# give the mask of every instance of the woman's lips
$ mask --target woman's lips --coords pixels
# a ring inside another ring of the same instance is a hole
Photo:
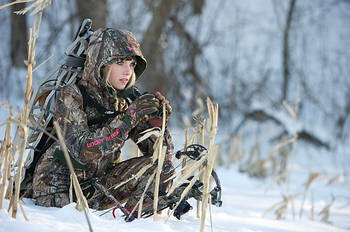
[[[122,78],[118,80],[124,84],[128,82],[128,79],[126,78]]]

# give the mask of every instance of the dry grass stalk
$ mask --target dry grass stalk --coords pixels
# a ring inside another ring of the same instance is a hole
[[[182,193],[180,197],[180,200],[176,203],[175,207],[171,210],[171,212],[169,216],[172,215],[181,202],[188,193],[191,188],[192,188],[200,174],[202,174],[204,170],[203,168],[201,171],[199,171],[198,175],[193,177],[186,187]],[[169,217],[168,218],[169,220]]]
[[[34,0],[17,0],[3,5],[1,7],[0,5],[0,10],[4,8],[8,7],[12,5],[22,3],[26,3]]]
[[[159,187],[160,177],[162,170],[163,165],[166,151],[167,147],[165,146],[163,146],[161,150],[161,153],[159,154],[158,163],[155,181],[154,195],[153,208],[154,212],[153,217],[154,221],[158,220],[158,212],[157,214],[158,205]]]
[[[50,56],[38,65],[37,64],[33,70],[33,73],[46,63],[54,56],[52,55],[50,55]]]
[[[1,191],[2,185],[3,187],[2,182],[3,178],[2,169],[2,163],[4,162],[5,158],[4,149],[5,151],[5,142],[3,141],[1,141],[0,154],[0,202],[1,200],[1,195],[2,197]],[[6,168],[7,167],[4,167],[4,173]],[[0,209],[2,208],[0,203]],[[6,178],[5,179],[6,181]]]
[[[159,185],[160,180],[160,176],[162,169],[164,161],[166,151],[166,147],[163,146],[164,135],[165,131],[166,121],[166,107],[164,102],[162,108],[163,112],[162,125],[161,136],[156,140],[159,140],[158,144],[158,148],[157,157],[158,163],[156,177],[154,190],[154,194],[153,209],[154,210],[153,219],[155,222],[158,218],[158,214],[157,212],[158,206]]]
[[[232,141],[229,151],[229,159],[227,163],[227,165],[231,165],[229,164],[234,163],[240,160],[244,157],[244,152],[242,148],[240,139],[238,137],[234,137],[232,140]]]
[[[28,217],[26,215],[22,204],[20,200],[18,203],[22,212],[23,216],[26,221],[29,221]]]
[[[339,183],[341,178],[341,175],[337,175],[333,177],[327,182],[327,185],[333,185]]]
[[[21,122],[25,125],[19,128],[21,133],[22,140],[20,144],[21,144],[19,157],[18,162],[17,174],[16,175],[15,194],[13,200],[13,206],[12,217],[16,219],[17,211],[17,206],[19,199],[20,186],[22,175],[22,170],[24,162],[25,151],[25,147],[27,143],[28,131],[28,127],[27,127],[29,111],[29,105],[30,97],[32,89],[32,76],[34,63],[35,51],[35,46],[38,35],[39,28],[41,21],[43,9],[50,3],[50,1],[38,0],[30,6],[34,6],[35,3],[37,8],[32,12],[32,15],[39,12],[37,19],[35,20],[33,34],[31,29],[30,29],[28,45],[28,58],[27,73],[27,77],[25,97],[25,105],[22,119]]]
[[[321,221],[322,221],[326,223],[332,223],[329,220],[330,210],[331,206],[332,206],[336,199],[335,199],[334,195],[332,195],[332,199],[330,203],[322,209],[320,213],[318,214],[322,216]]]
[[[153,180],[155,176],[156,172],[153,172],[153,173],[149,178],[145,187],[145,190],[143,192],[139,201],[135,206],[131,213],[132,215],[135,209],[136,209],[137,205],[139,205],[138,212],[138,218],[142,218],[141,217],[143,202],[145,194]]]
[[[13,195],[13,189],[14,181],[12,176],[9,177],[8,185],[5,196],[5,198],[11,200],[11,199]]]
[[[311,206],[310,215],[309,219],[313,221],[314,219],[314,194],[312,190],[311,192]]]
[[[205,111],[205,107],[202,99],[198,97],[196,98],[196,102],[198,106],[198,108],[193,111],[192,114],[194,116],[200,115],[201,114]]]
[[[189,163],[186,168],[185,168],[183,173],[173,185],[167,194],[168,197],[174,190],[185,182],[187,181],[190,176],[194,176],[194,174],[199,168],[207,159],[207,155],[205,151],[200,155],[201,158],[197,161]]]
[[[7,208],[8,213],[9,213],[13,206],[14,197],[13,192],[13,190],[11,190],[11,195],[10,196],[8,210]]]
[[[51,5],[51,0],[37,0],[29,6],[22,10],[16,12],[14,13],[21,14],[25,14],[32,9],[33,9],[30,15],[32,16],[38,13],[38,12],[42,12],[50,3]]]
[[[18,128],[20,133],[21,138],[20,145],[20,152],[18,162],[18,166],[16,175],[15,186],[15,195],[13,199],[13,204],[12,217],[16,219],[17,213],[17,204],[19,200],[20,185],[22,176],[22,169],[24,162],[25,150],[28,134],[27,122],[28,118],[29,110],[29,103],[30,95],[32,84],[32,71],[34,56],[34,50],[33,45],[34,38],[32,35],[32,30],[31,28],[29,33],[28,52],[28,57],[27,76],[27,80],[25,98],[25,107],[22,118],[21,123],[22,121],[23,126]]]
[[[73,184],[77,198],[77,202],[76,209],[80,211],[83,210],[89,227],[89,230],[92,232],[92,228],[88,215],[88,211],[89,207],[88,206],[87,201],[81,189],[79,182],[75,173],[74,170],[66,145],[60,128],[58,123],[54,120],[54,127],[57,133],[58,138],[65,157],[66,162],[69,168],[73,180]]]
[[[140,133],[140,134],[144,134],[136,141],[136,145],[137,144],[145,140],[151,136],[153,135],[157,137],[160,137],[161,135],[161,129],[158,127],[154,127],[156,128],[150,128]]]
[[[297,117],[297,112],[293,110],[291,106],[290,106],[284,99],[283,104],[291,116],[296,119]]]
[[[5,159],[5,146],[6,148],[5,142],[6,138],[5,137],[3,141],[0,141],[1,145],[0,150],[0,182],[2,178],[2,171],[1,173],[2,167],[2,165]]]
[[[185,132],[185,137],[184,148],[184,152],[185,150],[188,145],[188,131],[189,127],[186,127]],[[183,169],[186,165],[186,163],[187,157],[185,156],[183,156],[182,161],[182,167]],[[183,174],[183,170],[181,173]]]
[[[209,199],[209,207],[210,217],[211,231],[213,232],[213,227],[212,212],[212,200],[210,196]]]
[[[137,148],[137,152],[136,157],[140,157],[141,156],[141,152],[139,148]]]
[[[269,208],[264,212],[263,217],[271,211],[275,209],[274,214],[275,214],[277,219],[285,219],[286,217],[286,211],[290,202],[292,205],[292,211],[293,209],[294,199],[299,196],[299,194],[296,194],[292,195],[282,195],[282,201],[276,203]],[[293,213],[294,215],[294,212]]]
[[[73,203],[73,178],[71,173],[70,175],[70,182],[69,193],[69,197],[70,203]]]
[[[316,179],[322,175],[321,173],[310,173],[308,178],[305,184],[303,185],[305,185],[305,189],[302,202],[300,209],[299,216],[300,219],[302,217],[304,204],[305,200],[308,190],[312,184]]]
[[[279,174],[285,172],[287,167],[288,156],[290,153],[290,151],[287,146],[284,146],[279,149],[279,163],[278,168],[280,169],[276,172],[279,173]],[[284,143],[287,139],[287,138],[284,134],[281,139],[281,143]],[[272,169],[274,170],[278,169],[277,168],[275,164],[275,167]]]
[[[204,175],[204,183],[202,201],[202,205],[201,222],[200,231],[203,232],[206,218],[206,208],[208,203],[209,193],[210,178],[213,168],[216,157],[216,152],[214,146],[214,142],[217,131],[218,123],[218,106],[216,103],[215,105],[211,102],[210,98],[207,98],[207,104],[209,116],[208,127],[209,136],[208,157],[208,162],[205,168]]]
[[[109,189],[113,188],[116,189],[123,185],[127,183],[131,180],[134,179],[138,179],[146,170],[152,166],[152,163],[149,164],[140,169],[135,175],[120,183],[116,185],[109,188]]]
[[[239,168],[239,171],[242,172],[248,172],[253,163],[254,157],[256,153],[257,155],[259,154],[255,151],[258,151],[258,141],[256,141],[256,143],[251,147],[247,161],[241,164]]]
[[[205,122],[204,118],[198,118],[197,121],[198,138],[197,139],[198,144],[205,146],[205,142],[204,129]],[[197,200],[197,210],[196,214],[197,218],[200,218],[200,201]],[[199,175],[199,181],[202,182],[203,182],[203,174]],[[201,165],[199,168],[199,171],[200,173],[203,168]]]
[[[274,155],[277,151],[281,150],[282,147],[283,149],[283,147],[293,143],[296,142],[297,138],[297,136],[296,135],[292,135],[294,136],[287,140],[282,140],[282,142],[273,147],[274,148],[270,151],[269,156],[270,157]]]
[[[1,160],[5,159],[4,160],[4,165],[3,169],[1,164],[0,166],[0,171],[1,179],[0,177],[1,182],[0,193],[0,209],[2,208],[3,200],[5,196],[5,185],[8,178],[10,174],[8,167],[10,166],[10,159],[11,151],[10,153],[11,147],[11,124],[10,120],[8,120],[5,133],[5,137],[1,150]],[[9,119],[11,119],[12,115],[12,111],[10,111],[10,114]],[[3,174],[1,175],[1,170],[4,170],[2,171]]]

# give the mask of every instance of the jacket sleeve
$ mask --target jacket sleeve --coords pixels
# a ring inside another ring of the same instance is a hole
[[[131,129],[125,123],[120,120],[115,118],[106,126],[93,130],[88,125],[87,121],[87,116],[83,108],[83,98],[79,90],[75,85],[71,85],[64,88],[57,94],[55,108],[55,118],[64,134],[66,145],[72,157],[79,162],[83,164],[87,164],[92,161],[96,162],[100,159],[106,156],[112,156],[123,144],[127,138],[128,134]]]

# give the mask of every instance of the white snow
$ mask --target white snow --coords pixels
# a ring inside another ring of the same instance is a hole
[[[344,181],[330,188],[323,182],[319,182],[313,189],[315,202],[315,212],[314,221],[309,220],[311,204],[308,197],[304,206],[303,218],[299,220],[300,199],[295,201],[296,216],[293,220],[291,209],[287,208],[287,220],[276,220],[272,212],[263,217],[264,212],[270,207],[282,199],[280,190],[276,187],[271,186],[268,181],[264,182],[249,178],[244,174],[236,172],[235,168],[227,169],[220,168],[218,172],[223,186],[223,204],[222,208],[212,207],[213,231],[220,232],[228,231],[251,232],[255,231],[284,232],[295,231],[308,232],[332,231],[337,232],[350,231],[350,208],[344,206],[349,198],[349,181]],[[61,208],[48,208],[35,206],[31,199],[24,199],[23,204],[26,215],[29,217],[29,221],[25,221],[20,211],[15,221],[7,211],[8,203],[6,199],[4,208],[0,210],[0,232],[17,231],[41,231],[45,232],[54,231],[89,231],[83,212],[76,211],[74,203]],[[128,224],[119,215],[115,220],[110,213],[100,216],[104,212],[91,210],[89,215],[94,231],[165,231],[169,232],[190,231],[200,231],[200,219],[196,218],[195,208],[185,215],[180,221],[173,217],[167,218],[166,209],[155,223],[152,218],[136,220]],[[330,197],[327,197],[330,192],[337,196],[338,194],[347,194],[347,198],[337,198],[330,211],[330,224],[321,222],[319,213],[330,201]],[[291,184],[291,191],[298,189],[303,192],[297,177]],[[208,210],[205,231],[211,231],[209,212]],[[195,206],[195,202],[191,200],[191,205]],[[323,199],[317,198],[323,195]]]

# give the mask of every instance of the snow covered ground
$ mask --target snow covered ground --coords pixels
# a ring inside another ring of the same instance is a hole
[[[301,196],[295,202],[296,216],[294,220],[289,206],[287,210],[287,220],[276,220],[272,211],[263,217],[264,212],[270,207],[282,199],[280,189],[271,185],[267,181],[263,182],[259,180],[249,178],[244,174],[238,173],[234,168],[217,170],[223,187],[223,204],[222,208],[212,207],[213,231],[220,232],[234,231],[243,232],[263,231],[274,232],[287,232],[292,231],[309,232],[332,231],[341,232],[350,231],[350,206],[343,207],[348,203],[350,182],[343,180],[337,184],[330,187],[323,182],[319,182],[313,186],[315,211],[314,221],[309,220],[311,202],[309,196],[305,202],[305,208],[302,219],[299,219],[299,211],[301,203]],[[52,231],[88,231],[88,227],[83,213],[74,209],[75,204],[71,204],[63,208],[48,208],[35,206],[30,199],[24,199],[23,206],[30,221],[25,221],[20,212],[16,220],[12,219],[4,208],[8,208],[8,201],[5,201],[5,207],[0,210],[0,232],[19,231],[41,231],[45,232]],[[168,221],[165,211],[156,223],[152,218],[137,220],[127,224],[121,217],[114,219],[110,212],[100,217],[101,211],[96,212],[91,209],[90,218],[94,231],[162,231],[166,232],[193,231],[200,231],[200,220],[195,217],[195,209],[183,216],[181,221],[171,216]],[[337,196],[347,194],[347,198],[337,197],[335,202],[331,207],[329,220],[331,224],[320,222],[321,216],[317,214],[331,201],[330,192]],[[290,192],[296,191],[303,192],[301,185],[296,180],[291,180]],[[205,231],[211,231],[210,218],[208,214]],[[190,203],[195,206],[195,201]]]

